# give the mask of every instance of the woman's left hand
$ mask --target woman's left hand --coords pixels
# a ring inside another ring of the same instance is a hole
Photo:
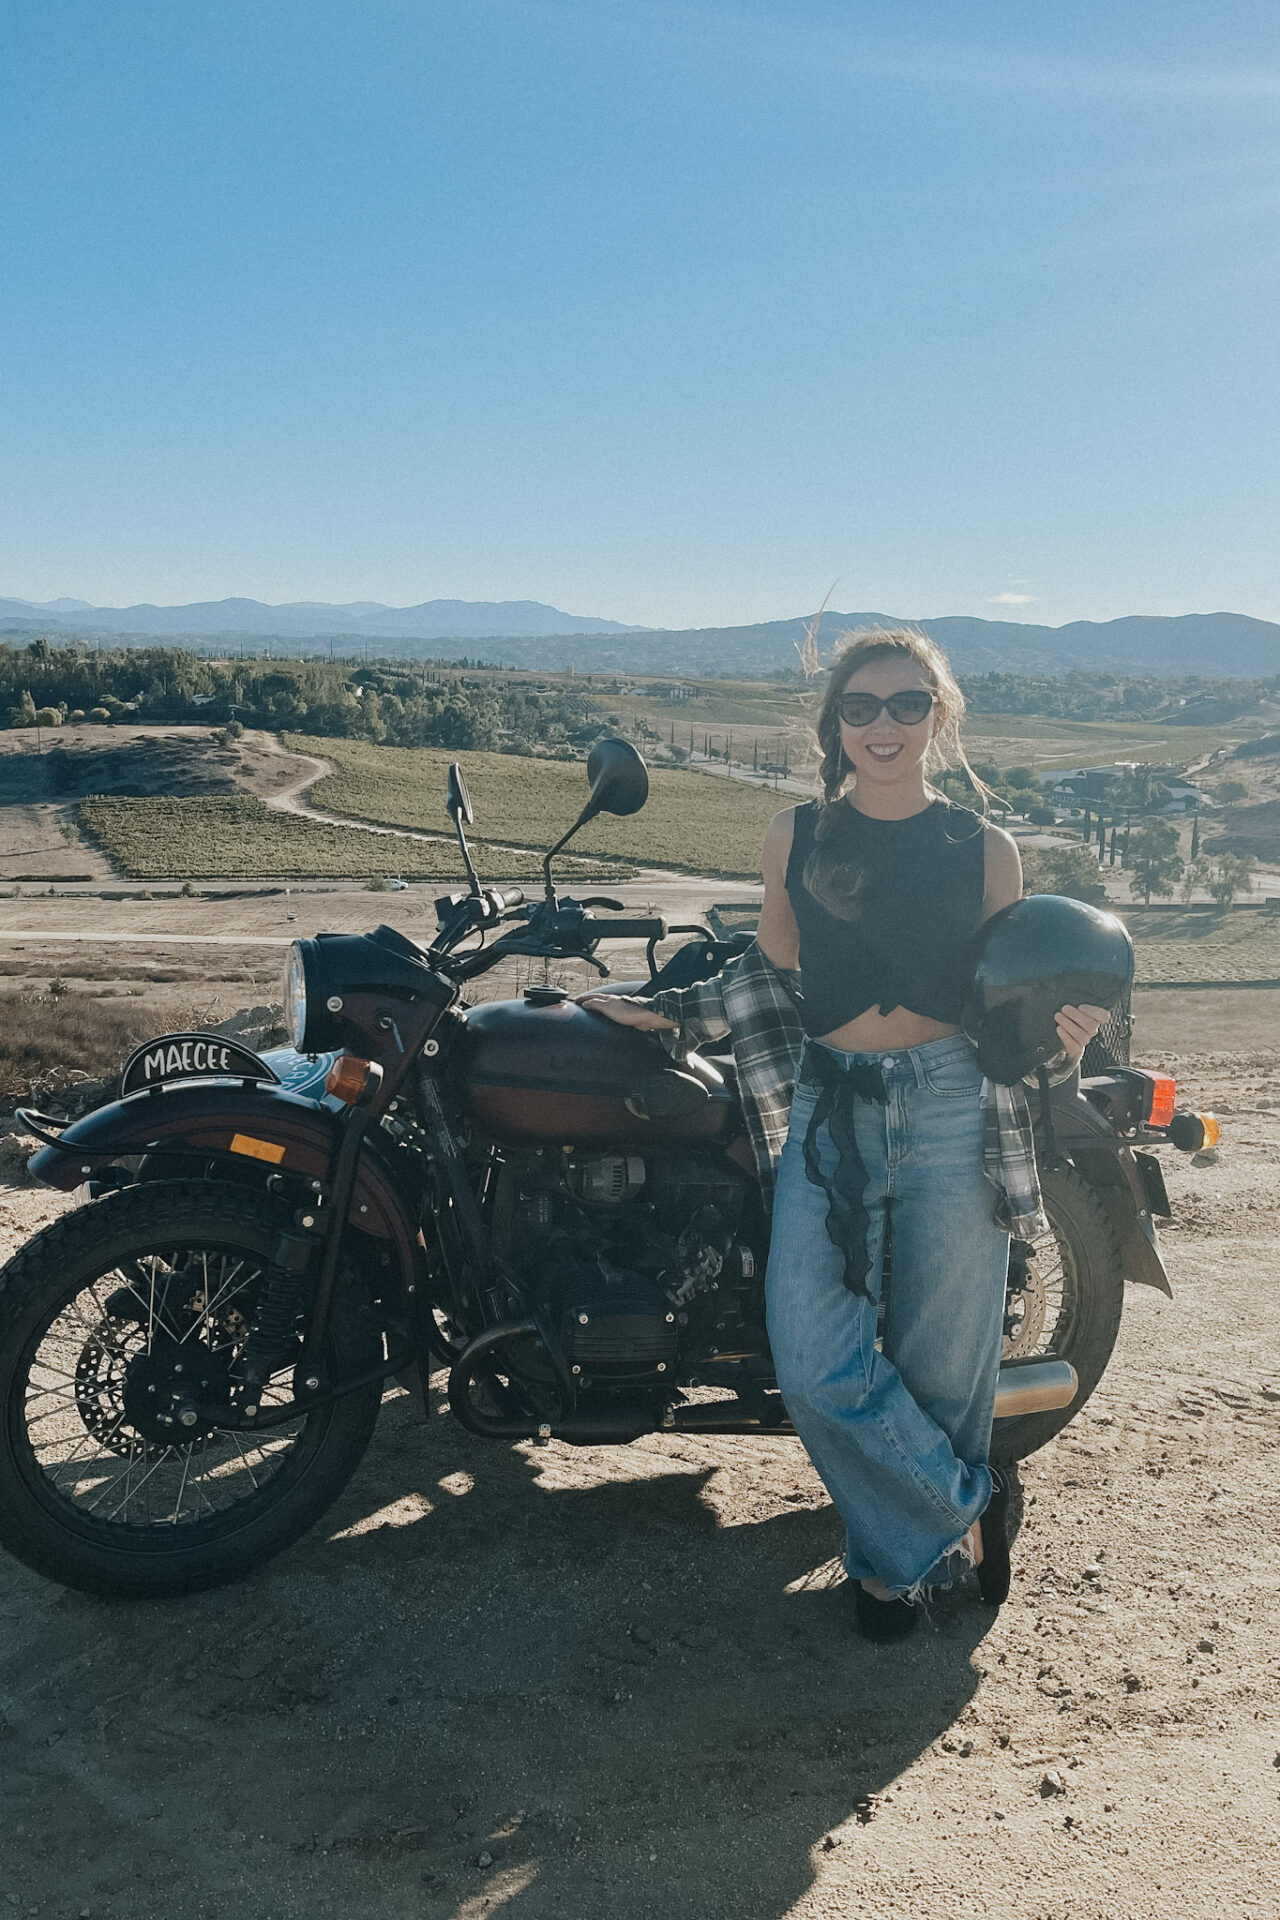
[[[1107,1010],[1086,1004],[1062,1007],[1055,1016],[1058,1034],[1067,1055],[1074,1062],[1078,1062],[1090,1040],[1094,1038],[1109,1017]]]

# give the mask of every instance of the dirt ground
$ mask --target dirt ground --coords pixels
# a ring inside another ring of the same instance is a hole
[[[285,1920],[375,1915],[407,1920],[783,1920],[936,1920],[940,1914],[1046,1920],[1223,1920],[1280,1913],[1280,1044],[1280,993],[1140,994],[1138,1057],[1176,1065],[1192,1098],[1222,1113],[1225,1142],[1215,1165],[1164,1155],[1177,1218],[1163,1237],[1175,1299],[1134,1288],[1109,1375],[1078,1423],[1025,1467],[1026,1504],[1010,1602],[994,1617],[967,1590],[933,1602],[924,1632],[897,1649],[859,1641],[836,1573],[837,1523],[796,1441],[668,1437],[615,1449],[484,1445],[446,1416],[437,1383],[428,1416],[400,1389],[389,1394],[372,1448],[338,1507],[301,1545],[240,1586],[170,1604],[106,1604],[62,1591],[7,1560],[0,1564],[0,1891],[14,1912],[92,1920]],[[0,1187],[0,1253],[19,1245],[60,1203],[28,1186]]]

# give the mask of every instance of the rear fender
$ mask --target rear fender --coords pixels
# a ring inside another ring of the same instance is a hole
[[[246,1166],[328,1183],[342,1131],[343,1113],[269,1085],[216,1084],[205,1081],[170,1086],[129,1096],[92,1112],[65,1129],[59,1146],[43,1146],[27,1163],[36,1180],[68,1192],[123,1157],[174,1150],[235,1155]],[[377,1239],[394,1241],[406,1274],[411,1271],[418,1226],[390,1171],[366,1139],[361,1150],[349,1215],[350,1224]]]

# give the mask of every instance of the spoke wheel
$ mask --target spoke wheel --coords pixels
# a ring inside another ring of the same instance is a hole
[[[175,1593],[226,1581],[286,1545],[319,1517],[354,1469],[370,1436],[381,1395],[380,1383],[279,1425],[241,1433],[218,1423],[230,1408],[235,1366],[247,1338],[277,1235],[292,1217],[284,1203],[206,1182],[175,1182],[129,1189],[57,1221],[22,1250],[0,1275],[0,1539],[29,1564],[69,1584],[109,1594]],[[351,1373],[376,1364],[382,1350],[378,1322],[353,1273],[339,1287],[332,1366]],[[265,1414],[291,1405],[299,1336],[279,1353],[277,1369],[257,1399]]]
[[[1061,1166],[1043,1175],[1043,1201],[1051,1230],[1032,1247],[1024,1287],[1011,1287],[1007,1299],[1003,1359],[1052,1353],[1074,1365],[1080,1385],[1069,1407],[996,1422],[991,1455],[998,1465],[1025,1458],[1062,1430],[1083,1406],[1101,1378],[1113,1350],[1120,1326],[1124,1280],[1119,1246],[1107,1212],[1094,1190],[1070,1166]]]

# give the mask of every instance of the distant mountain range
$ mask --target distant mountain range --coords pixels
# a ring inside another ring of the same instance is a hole
[[[0,598],[0,633],[98,636],[129,644],[161,640],[279,642],[284,653],[304,651],[307,642],[329,644],[338,653],[368,646],[387,656],[479,657],[508,666],[593,672],[747,675],[793,666],[809,624],[804,617],[745,626],[658,631],[564,612],[540,603],[437,600],[402,609],[369,602],[268,604],[242,598],[174,607],[98,608],[70,598],[39,604]],[[826,613],[821,622],[820,645],[824,653],[851,627],[914,625],[932,635],[961,672],[1057,673],[1106,669],[1136,674],[1262,677],[1280,674],[1280,625],[1232,613],[1144,616],[1052,627],[958,616],[911,620],[876,612]]]
[[[642,631],[615,621],[575,616],[533,601],[479,602],[436,600],[401,609],[373,602],[339,604],[299,602],[273,606],[255,600],[239,598],[177,606],[136,605],[125,608],[96,607],[78,600],[64,598],[42,603],[0,598],[0,626],[49,627],[150,638],[204,637],[323,638],[340,635],[382,639],[491,638]]]

